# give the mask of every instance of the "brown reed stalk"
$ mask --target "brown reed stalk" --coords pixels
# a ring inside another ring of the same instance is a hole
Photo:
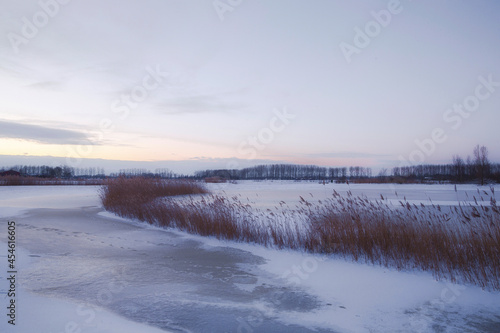
[[[344,197],[335,191],[332,197],[317,204],[310,203],[302,197],[298,208],[294,210],[286,209],[279,211],[259,211],[243,203],[236,197],[230,198],[214,195],[178,199],[171,196],[190,194],[202,194],[208,192],[200,183],[184,181],[163,181],[139,178],[131,179],[122,178],[109,181],[103,188],[101,198],[105,208],[125,217],[135,218],[153,224],[166,227],[175,227],[190,233],[230,240],[249,242],[280,248],[285,248],[315,253],[334,254],[351,260],[392,267],[401,270],[417,269],[432,272],[436,279],[446,279],[450,281],[468,283],[495,290],[500,290],[500,213],[492,192],[490,207],[465,204],[447,209],[434,205],[412,205],[404,199],[399,207],[391,207],[382,199],[373,203],[364,197],[356,197],[349,193]]]

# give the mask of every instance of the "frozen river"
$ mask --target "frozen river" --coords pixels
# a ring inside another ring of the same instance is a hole
[[[466,202],[473,204],[475,196],[479,203],[490,205],[491,188],[487,186],[479,187],[475,185],[457,185],[455,191],[455,185],[449,184],[445,185],[395,184],[336,184],[328,183],[324,185],[317,182],[271,181],[256,182],[252,181],[240,181],[236,184],[225,183],[219,184],[208,184],[209,189],[215,193],[224,193],[228,196],[238,196],[243,202],[247,202],[247,197],[256,207],[265,208],[272,208],[282,201],[286,202],[289,207],[294,208],[299,202],[301,196],[312,203],[331,197],[334,190],[343,195],[349,191],[356,196],[363,196],[371,200],[380,200],[382,194],[385,199],[398,207],[400,201],[405,199],[411,204],[421,204],[428,205],[432,203],[444,206],[451,206]],[[500,202],[500,185],[495,185],[495,199]]]
[[[265,332],[500,332],[500,296],[498,292],[488,292],[476,287],[437,282],[426,272],[398,272],[392,269],[352,263],[339,259],[266,249],[257,246],[197,237],[171,230],[163,230],[115,217],[103,211],[97,193],[98,187],[0,187],[0,241],[4,242],[0,254],[0,292],[5,295],[0,308],[6,307],[6,253],[7,220],[16,221],[18,264],[17,324],[14,331],[2,314],[0,325],[1,332]],[[238,184],[209,184],[211,190],[232,196],[241,194],[242,201],[247,198],[261,208],[271,207],[283,199],[292,208],[300,195],[316,200],[330,196],[333,187],[342,194],[348,190],[377,200],[381,193],[397,201],[405,196],[408,200],[450,203],[477,196],[476,186],[459,186],[457,193],[453,186],[383,185],[322,185],[315,183],[242,182]]]

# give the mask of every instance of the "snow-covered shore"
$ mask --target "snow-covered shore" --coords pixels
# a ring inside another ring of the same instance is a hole
[[[15,330],[7,325],[5,317],[0,324],[1,332],[157,332],[161,330],[184,332],[306,332],[315,330],[323,332],[500,332],[500,293],[484,291],[473,286],[436,282],[430,274],[419,272],[401,272],[391,269],[347,262],[341,259],[295,252],[267,249],[260,246],[221,241],[153,227],[119,218],[102,211],[96,187],[76,187],[0,187],[0,241],[6,241],[7,219],[16,220],[18,240],[19,285],[17,323]],[[249,198],[262,208],[282,200],[291,205],[298,195],[319,200],[335,188],[340,192],[345,191],[343,187],[310,183],[243,182],[239,184],[209,184],[212,190]],[[454,187],[447,185],[417,186],[371,185],[351,186],[347,190],[362,192],[370,198],[377,199],[382,192],[386,196],[394,192],[413,200],[453,201]],[[2,281],[1,290],[5,292],[6,246],[2,243],[0,274]],[[475,186],[459,188],[474,193]]]
[[[101,333],[105,332],[128,333],[136,332],[157,333],[166,331],[126,319],[99,305],[63,298],[59,298],[29,291],[32,281],[24,277],[24,271],[30,269],[44,254],[32,254],[22,247],[22,233],[16,235],[20,241],[21,246],[16,247],[16,260],[18,275],[21,279],[16,285],[16,317],[14,326],[8,323],[9,318],[3,315],[0,324],[0,332],[22,332],[65,333],[70,332]],[[43,186],[39,187],[21,186],[19,187],[0,187],[0,216],[2,228],[0,232],[0,248],[4,251],[0,252],[0,289],[2,310],[9,300],[7,293],[9,287],[4,274],[8,271],[6,234],[8,219],[22,224],[24,213],[32,209],[67,209],[100,205],[97,193],[98,187],[92,186]]]

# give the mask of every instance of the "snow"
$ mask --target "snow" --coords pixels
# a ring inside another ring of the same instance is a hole
[[[100,206],[100,201],[98,194],[99,186],[0,186],[0,218],[22,215],[26,210],[39,208],[52,209],[66,209],[83,207],[88,206]]]
[[[165,331],[126,319],[96,305],[39,295],[26,291],[22,283],[18,282],[16,296],[16,326],[8,325],[5,314],[0,322],[0,332],[45,332],[50,333],[69,332],[102,333],[107,332],[126,333],[133,332],[156,333]],[[100,205],[98,194],[98,186],[16,186],[14,187],[0,187],[0,219],[2,219],[2,229],[6,229],[5,218],[10,217],[17,222],[20,216],[32,209],[70,209]],[[4,235],[0,239],[0,280],[0,294],[5,296],[0,299],[8,300],[6,293],[8,287],[5,276],[7,270],[7,246]],[[16,247],[16,259],[19,275],[32,264],[37,256],[32,254],[21,248]]]
[[[332,329],[336,332],[451,332],[497,332],[500,328],[500,292],[487,292],[476,286],[455,284],[444,281],[438,282],[428,272],[402,272],[395,269],[350,262],[319,255],[313,255],[294,251],[269,249],[254,245],[229,242],[221,242],[265,258],[266,263],[261,267],[282,281],[283,286],[305,290],[322,304],[320,308],[307,312],[296,311],[285,313],[275,313],[271,307],[261,303],[253,304],[254,312],[272,313],[285,323]],[[211,238],[206,238],[190,235],[189,237],[204,243],[207,248],[220,246],[221,241]],[[476,320],[484,330],[474,330],[469,325]],[[259,282],[252,286],[258,288]]]
[[[223,331],[232,332],[439,332],[498,332],[500,319],[500,292],[485,291],[475,286],[438,282],[427,272],[402,272],[377,266],[349,262],[342,259],[291,251],[268,249],[261,246],[219,240],[187,234],[179,231],[162,229],[118,217],[103,211],[99,201],[97,187],[77,186],[55,187],[0,187],[0,241],[6,240],[6,217],[16,221],[18,234],[19,292],[16,330],[12,330],[4,318],[0,321],[0,332],[158,332],[162,331],[197,332]],[[293,207],[299,195],[311,200],[318,200],[329,196],[334,188],[341,193],[351,190],[354,194],[363,193],[373,200],[378,200],[380,192],[396,201],[394,192],[416,201],[450,202],[475,195],[477,187],[470,185],[458,186],[458,194],[452,185],[322,185],[310,182],[241,182],[237,184],[208,184],[213,191],[248,198],[261,208],[272,207],[282,199]],[[2,242],[0,254],[0,291],[6,291],[6,245]]]
[[[9,325],[3,317],[0,323],[0,332],[29,332],[66,333],[70,332],[101,333],[134,333],[138,332],[151,333],[160,333],[165,331],[126,319],[100,307],[91,304],[79,303],[72,301],[50,297],[41,296],[28,292],[21,287],[17,293],[16,326]],[[18,261],[25,261],[27,256],[22,256]],[[6,271],[4,265],[1,265],[2,272]],[[1,243],[3,248],[5,248],[5,243]]]
[[[271,181],[256,182],[252,181],[239,181],[235,184],[229,183],[207,184],[208,188],[214,193],[224,194],[230,197],[236,196],[244,202],[253,202],[255,207],[262,208],[272,208],[277,205],[279,201],[284,201],[293,209],[299,202],[301,196],[308,201],[313,202],[330,198],[334,190],[343,195],[350,191],[356,196],[365,196],[370,200],[380,200],[382,194],[389,203],[399,206],[399,201],[406,199],[411,204],[421,205],[420,204],[428,205],[432,203],[436,205],[451,206],[466,202],[474,205],[474,198],[486,205],[490,204],[489,200],[491,191],[489,186],[479,186],[471,184],[457,185],[457,192],[455,192],[455,185],[449,184],[444,185],[438,184],[429,185],[425,184],[336,184],[328,183],[324,185],[317,182]],[[495,184],[495,199],[500,202],[500,186]],[[480,196],[484,198],[482,202]]]
[[[455,309],[461,314],[455,317],[452,324],[447,324],[446,331],[453,331],[464,327],[468,318],[478,311],[495,311],[498,315],[500,308],[498,293],[487,293],[476,287],[455,285],[444,282],[436,282],[428,273],[406,273],[384,268],[358,264],[295,253],[284,253],[276,251],[274,253],[260,254],[269,261],[265,267],[271,273],[283,276],[288,284],[303,287],[323,302],[331,305],[301,316],[289,314],[282,319],[290,323],[311,324],[321,323],[325,327],[332,327],[342,332],[392,332],[400,330],[407,331],[428,332],[441,316],[450,316]],[[436,311],[427,303],[435,303],[444,305],[442,311]],[[408,311],[416,311],[421,307],[426,310],[409,315]],[[494,321],[499,319],[493,315],[489,318]],[[291,272],[288,276],[285,272]]]

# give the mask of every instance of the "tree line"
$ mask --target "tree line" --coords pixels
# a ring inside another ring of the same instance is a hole
[[[488,157],[489,153],[487,147],[477,145],[473,150],[472,158],[469,154],[465,159],[458,155],[453,155],[451,164],[437,165],[423,165],[400,167],[395,167],[392,172],[393,176],[418,179],[432,178],[438,180],[447,180],[459,183],[476,181],[482,185],[489,179],[500,182],[500,164],[490,162]]]
[[[33,165],[17,165],[12,167],[1,167],[0,172],[13,171],[18,172],[23,177],[55,178],[64,179],[87,178],[98,178],[102,179],[108,177],[139,177],[137,176],[148,178],[163,178],[167,179],[172,178],[186,178],[187,176],[177,174],[166,168],[159,168],[152,172],[146,169],[136,168],[124,169],[120,169],[118,173],[111,173],[107,177],[104,168],[94,167],[88,167],[76,168],[63,165],[59,166],[51,166],[43,165],[39,166]]]
[[[282,164],[272,164],[270,165],[259,165],[242,169],[229,169],[207,170],[199,171],[195,173],[194,177],[200,179],[218,177],[226,179],[241,180],[263,180],[267,179],[276,180],[336,180],[372,177],[372,169],[370,168],[357,166],[353,167],[340,167],[336,168],[330,167],[323,167],[312,165]]]
[[[17,165],[9,168],[4,167],[0,168],[0,172],[11,171],[19,172],[21,176],[26,177],[55,178],[67,179],[71,179],[79,177],[94,178],[103,178],[105,173],[103,168],[92,167],[84,168],[76,168],[63,165],[59,166],[35,165]]]
[[[168,179],[183,178],[190,178],[189,176],[181,174],[174,173],[174,172],[166,168],[158,168],[153,172],[147,169],[139,168],[130,168],[128,169],[120,169],[118,173],[111,173],[110,176],[112,178],[121,177],[125,177],[129,178],[133,177],[156,178]]]
[[[467,156],[465,159],[458,155],[453,155],[451,164],[426,164],[409,166],[393,167],[390,173],[388,169],[382,169],[375,177],[371,168],[359,166],[345,167],[324,167],[313,165],[281,164],[259,165],[242,169],[214,169],[198,171],[193,175],[187,175],[177,174],[165,168],[160,168],[152,172],[146,169],[136,168],[120,170],[116,173],[112,173],[107,177],[137,177],[170,179],[175,178],[189,178],[200,179],[215,178],[226,180],[311,180],[344,182],[348,181],[357,182],[421,182],[430,181],[475,182],[482,184],[488,181],[495,181],[500,183],[500,163],[490,163],[488,156],[488,151],[486,147],[477,145],[474,149],[472,156]],[[32,166],[18,165],[10,168],[0,168],[0,173],[9,170],[19,172],[21,176],[31,177],[71,179],[80,178],[106,178],[104,168],[89,167],[85,168],[76,168],[65,166]]]
[[[228,169],[206,170],[196,172],[194,177],[198,179],[213,178],[232,180],[311,180],[343,182],[347,181],[358,182],[419,182],[432,181],[471,182],[478,182],[483,185],[487,179],[500,183],[500,163],[490,163],[488,156],[488,148],[479,145],[474,148],[472,157],[468,156],[465,160],[457,154],[452,157],[452,163],[446,164],[425,164],[410,166],[394,167],[391,174],[388,169],[382,169],[377,176],[373,175],[371,168],[358,166],[348,167],[323,167],[312,165],[280,164],[262,165],[241,169]]]

